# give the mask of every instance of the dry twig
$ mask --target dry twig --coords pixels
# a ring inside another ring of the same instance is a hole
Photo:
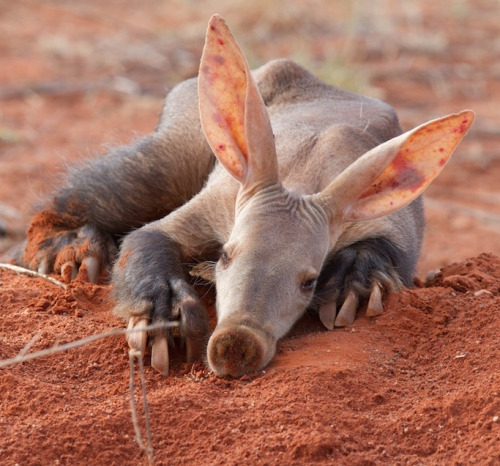
[[[137,441],[141,449],[146,453],[149,466],[154,466],[154,453],[152,445],[152,441],[149,412],[147,398],[146,384],[144,371],[143,354],[136,350],[132,349],[129,351],[130,371],[130,394],[132,419]],[[114,336],[143,331],[147,331],[162,328],[175,327],[179,326],[179,322],[168,322],[150,325],[145,327],[128,329],[116,329],[106,332],[89,336],[85,338],[59,346],[57,345],[47,349],[32,353],[26,354],[39,338],[42,332],[38,332],[21,350],[18,355],[13,358],[0,361],[0,368],[5,367],[70,349],[79,347],[97,340]],[[147,444],[143,442],[137,417],[134,395],[134,357],[137,357],[139,364],[146,432]]]
[[[28,353],[31,348],[38,340],[42,334],[42,331],[38,331],[33,337],[21,350],[18,354],[18,358],[19,356],[23,356]]]
[[[130,398],[132,419],[137,443],[142,450],[146,453],[148,459],[148,463],[150,466],[154,465],[154,453],[152,445],[150,422],[146,388],[145,383],[143,356],[141,352],[131,348],[129,351],[130,375]],[[134,358],[137,358],[139,365],[141,385],[142,391],[143,405],[146,428],[147,444],[143,442],[140,428],[138,420],[134,395],[135,389],[134,380],[135,376],[134,371]]]
[[[63,283],[47,275],[21,267],[10,264],[4,263],[0,263],[0,268],[11,270],[17,273],[44,279],[66,290],[66,285]]]
[[[177,327],[180,325],[176,320],[175,322],[167,322],[155,324],[137,329],[116,329],[98,334],[92,335],[88,337],[68,343],[59,346],[59,345],[32,353],[26,354],[24,349],[15,357],[3,360],[0,360],[0,368],[53,354],[59,352],[86,345],[97,340],[130,333],[134,333],[140,331],[148,331],[162,328]],[[30,342],[28,345],[34,344]]]

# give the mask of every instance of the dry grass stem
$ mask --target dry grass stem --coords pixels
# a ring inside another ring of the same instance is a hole
[[[44,279],[66,290],[66,285],[63,283],[47,275],[34,271],[25,268],[10,264],[4,263],[0,263],[0,268],[11,270],[17,273],[35,277]]]
[[[21,357],[28,353],[31,348],[38,340],[42,334],[42,331],[38,331],[33,337],[21,350],[18,354],[18,357]]]
[[[61,345],[56,345],[50,348],[27,354],[21,354],[26,352],[25,348],[16,356],[12,358],[3,360],[0,361],[0,368],[53,354],[86,345],[97,340],[136,332],[154,330],[164,328],[178,327],[180,324],[177,322],[169,322],[159,323],[137,329],[116,329],[87,337],[79,340]],[[28,343],[28,350],[34,344],[33,340]]]
[[[154,465],[154,453],[152,445],[150,422],[146,388],[144,371],[143,356],[141,352],[131,348],[129,351],[130,377],[130,397],[132,421],[134,428],[136,440],[139,446],[147,455],[148,463],[150,466]],[[137,358],[139,365],[143,404],[146,430],[147,444],[144,444],[138,420],[135,399],[134,395],[135,391],[135,386],[134,381],[135,377],[134,366],[135,368],[134,358]]]

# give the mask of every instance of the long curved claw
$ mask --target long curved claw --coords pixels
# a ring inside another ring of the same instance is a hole
[[[377,316],[383,313],[384,309],[382,301],[382,287],[379,282],[374,282],[368,303],[366,313],[367,316]]]
[[[130,348],[138,351],[144,355],[146,347],[147,337],[147,331],[137,331],[132,333],[127,334],[127,340]],[[127,329],[135,329],[137,330],[148,326],[148,320],[143,318],[139,319],[132,317],[129,321]]]
[[[47,262],[44,258],[40,263],[38,267],[38,273],[43,274],[48,274],[49,270]]]
[[[90,256],[85,258],[82,262],[81,271],[82,269],[86,270],[87,276],[90,283],[96,284],[98,280],[99,276],[100,266],[99,260],[95,257]]]
[[[169,359],[168,344],[167,337],[163,335],[156,337],[152,346],[151,355],[151,366],[163,375],[165,376],[168,375],[169,369]]]
[[[337,312],[337,308],[336,299],[334,301],[321,305],[319,311],[319,316],[321,321],[325,327],[329,330],[333,330],[335,324],[335,320]]]
[[[78,273],[78,270],[74,261],[69,261],[65,263],[64,263],[61,268],[61,276],[69,282],[75,279]]]
[[[343,304],[335,320],[335,327],[344,327],[353,323],[355,319],[356,312],[359,304],[359,298],[355,291],[350,290],[347,295]]]

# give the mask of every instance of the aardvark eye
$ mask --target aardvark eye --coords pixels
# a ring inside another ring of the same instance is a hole
[[[313,290],[315,286],[316,282],[316,280],[315,278],[311,278],[306,280],[301,284],[301,290],[304,292],[309,292]]]
[[[230,263],[230,259],[228,255],[225,251],[221,251],[220,258],[219,257],[220,263],[224,268],[228,267],[229,263]]]

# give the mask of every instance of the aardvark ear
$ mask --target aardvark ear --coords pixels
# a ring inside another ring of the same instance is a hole
[[[473,122],[475,115],[471,110],[465,110],[457,114],[450,115],[431,121],[386,142],[365,153],[338,176],[318,197],[321,204],[331,211],[335,218],[341,217],[345,221],[361,221],[380,217],[403,207],[419,196],[441,171]]]
[[[261,95],[252,76],[245,58],[224,20],[217,14],[211,18],[207,31],[205,45],[201,61],[198,82],[198,91],[201,122],[205,135],[212,150],[226,170],[242,184],[276,182],[278,175],[277,161],[273,134],[268,114]]]

